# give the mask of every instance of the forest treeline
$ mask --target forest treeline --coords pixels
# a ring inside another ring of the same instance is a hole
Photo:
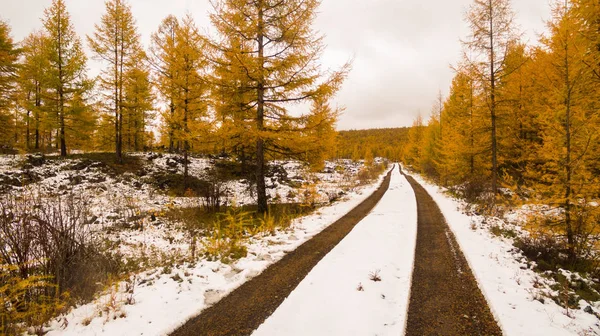
[[[211,0],[213,10],[209,16],[216,36],[204,36],[190,14],[180,18],[170,15],[165,17],[151,37],[151,45],[144,49],[128,0],[106,0],[104,13],[97,18],[94,33],[83,38],[75,30],[64,0],[53,0],[42,16],[42,29],[33,32],[20,42],[13,41],[8,23],[0,22],[0,145],[6,151],[59,151],[62,157],[75,150],[115,151],[117,161],[122,161],[124,152],[160,148],[187,156],[191,153],[225,153],[238,159],[253,171],[256,178],[259,212],[267,210],[264,180],[266,162],[273,158],[296,158],[320,167],[333,148],[336,136],[335,125],[340,110],[329,104],[351,68],[349,63],[334,71],[321,69],[319,59],[324,49],[322,38],[312,27],[320,1],[283,1],[261,0],[246,2],[231,0]],[[88,58],[96,60],[101,65],[99,77],[88,77]],[[292,113],[287,108],[300,102],[306,106],[304,114]],[[86,43],[91,52],[88,56],[83,49]]]
[[[591,0],[556,0],[552,6],[552,18],[547,22],[548,32],[541,37],[538,44],[528,45],[521,38],[508,0],[475,0],[465,16],[472,32],[463,42],[464,58],[455,66],[456,72],[447,98],[438,97],[428,122],[418,116],[409,133],[404,159],[409,165],[446,186],[451,186],[465,195],[489,205],[530,202],[548,205],[555,210],[539,221],[544,232],[550,232],[564,248],[570,262],[591,257],[590,248],[595,249],[599,235],[600,213],[597,203],[600,189],[600,4]]]
[[[369,159],[379,157],[386,158],[392,161],[400,161],[404,152],[404,147],[407,142],[409,128],[405,127],[403,128],[396,128],[338,131],[336,151],[331,153],[331,158],[340,158],[356,160]]]

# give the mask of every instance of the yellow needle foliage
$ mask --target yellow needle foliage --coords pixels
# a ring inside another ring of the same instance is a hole
[[[219,35],[211,43],[214,61],[216,65],[215,82],[220,89],[219,95],[226,100],[225,93],[233,93],[231,103],[219,106],[225,132],[231,130],[233,138],[242,139],[253,146],[252,155],[254,160],[259,213],[268,211],[265,180],[266,163],[271,158],[291,157],[305,161],[314,160],[313,164],[318,167],[325,155],[317,154],[332,146],[334,124],[340,109],[330,107],[329,101],[339,89],[349,69],[349,64],[329,75],[321,71],[318,60],[324,49],[321,37],[313,31],[312,26],[320,1],[316,0],[300,1],[259,0],[251,2],[240,0],[221,0],[212,2],[215,9],[210,18]],[[303,102],[310,104],[307,113],[293,113],[289,108]],[[227,120],[238,120],[239,126],[231,127]],[[248,121],[240,124],[239,119]],[[243,129],[244,137],[239,137]]]
[[[491,31],[474,24],[496,10],[507,17],[494,22],[507,37],[512,36],[510,9],[504,0],[475,0],[469,20],[474,30],[471,41],[465,45],[465,49],[472,52],[474,47],[487,50],[486,57],[464,59],[458,67],[448,95],[440,112],[435,110],[426,126],[419,116],[410,130],[404,153],[405,163],[472,200],[494,210],[498,201],[520,205],[524,202],[547,204],[552,211],[541,220],[534,218],[530,227],[553,235],[564,249],[571,265],[576,265],[578,259],[589,255],[590,248],[596,248],[592,242],[600,237],[598,198],[600,194],[600,73],[600,41],[597,24],[600,19],[600,9],[595,1],[556,1],[552,7],[552,18],[548,23],[548,33],[542,37],[540,46],[530,47],[516,39],[505,39],[504,43],[490,44]],[[501,59],[492,62],[491,49],[503,50]],[[479,7],[491,10],[485,15],[475,15]]]

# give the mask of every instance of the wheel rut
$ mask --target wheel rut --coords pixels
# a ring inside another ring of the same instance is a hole
[[[201,312],[198,316],[193,318],[170,335],[176,336],[201,335],[210,336],[233,335],[249,335],[263,323],[298,285],[319,261],[341,241],[363,218],[367,216],[383,196],[389,187],[392,168],[378,189],[354,209],[274,264],[270,266],[258,276],[248,281],[215,304]]]
[[[502,331],[495,320],[471,270],[453,234],[447,224],[438,206],[425,189],[410,176],[405,175],[414,190],[417,202],[418,214],[418,225],[416,249],[406,329],[406,335],[411,336],[436,335],[502,335]]]

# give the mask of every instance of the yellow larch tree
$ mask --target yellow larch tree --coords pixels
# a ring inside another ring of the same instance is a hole
[[[79,120],[86,119],[85,101],[87,92],[91,90],[93,83],[86,78],[86,65],[87,59],[83,50],[82,44],[74,29],[64,0],[53,0],[52,5],[46,9],[43,23],[47,37],[46,54],[49,62],[46,78],[48,93],[45,98],[48,102],[48,108],[56,117],[56,124],[57,142],[59,146],[61,156],[67,156],[67,137],[76,136],[75,131],[79,134],[87,134],[84,129],[74,130],[71,126]]]
[[[27,36],[22,42],[22,59],[18,74],[19,80],[19,96],[18,100],[21,107],[25,112],[23,118],[26,126],[25,145],[25,149],[30,150],[30,149],[39,150],[44,144],[44,135],[48,129],[47,124],[47,116],[43,102],[43,98],[46,88],[45,77],[48,71],[49,62],[46,53],[48,40],[45,34],[41,31],[35,31]]]
[[[144,61],[146,56],[143,52],[136,56],[140,59],[125,73],[124,100],[123,130],[123,146],[128,151],[139,151],[149,146],[149,140],[146,136],[146,127],[154,109],[154,96],[150,79],[150,70]]]
[[[499,89],[500,84],[506,73],[506,56],[511,45],[517,38],[513,21],[514,15],[511,7],[510,0],[474,0],[467,14],[466,18],[471,30],[471,34],[463,44],[470,53],[467,58],[476,75],[475,79],[480,82],[480,86],[483,90],[489,117],[489,127],[491,162],[491,190],[495,196],[498,191],[498,179],[499,175],[498,162],[498,119],[501,96]]]
[[[11,111],[14,110],[14,91],[16,83],[16,75],[19,52],[12,38],[9,25],[5,22],[0,20],[0,146],[12,147],[14,143],[14,126],[16,121]]]
[[[95,32],[87,38],[90,47],[98,60],[102,61],[106,66],[99,77],[99,84],[105,95],[106,111],[113,116],[111,121],[107,116],[103,119],[110,122],[114,130],[114,142],[117,161],[122,162],[123,158],[123,125],[125,109],[125,95],[126,75],[129,69],[135,66],[142,49],[139,36],[130,6],[126,0],[106,0],[105,5],[105,12],[102,16],[100,23],[95,25]]]
[[[535,82],[531,79],[535,78],[536,64],[525,44],[517,43],[511,45],[506,56],[506,76],[500,85],[503,96],[502,114],[498,121],[498,127],[501,132],[498,137],[499,157],[499,170],[508,186],[517,189],[524,184],[524,177],[528,163],[535,159],[535,148],[541,141],[539,133],[540,127],[533,102],[536,94]]]
[[[258,213],[268,212],[265,178],[267,160],[271,157],[294,157],[304,160],[306,149],[297,145],[309,142],[296,140],[310,134],[308,119],[305,115],[297,116],[290,112],[289,107],[295,103],[310,101],[316,102],[316,108],[311,109],[307,114],[323,111],[320,101],[329,100],[340,87],[349,69],[349,65],[326,76],[320,69],[319,58],[324,48],[321,37],[313,31],[312,26],[320,1],[316,0],[259,0],[250,2],[241,0],[219,0],[213,2],[214,11],[210,17],[218,33],[218,37],[212,44],[214,50],[221,53],[232,52],[238,67],[244,70],[239,73],[244,79],[239,82],[249,84],[246,104],[251,107],[253,114],[253,124],[250,132],[255,148],[255,157]],[[232,40],[238,42],[243,48],[231,48],[234,44]],[[334,115],[338,112],[334,109],[328,112]],[[243,53],[244,57],[235,57]],[[227,67],[232,65],[220,64]]]
[[[177,56],[176,52],[177,40],[176,35],[179,29],[179,20],[174,16],[169,14],[161,23],[157,32],[153,33],[151,38],[150,55],[149,59],[153,70],[153,75],[155,86],[159,92],[160,102],[167,107],[163,108],[161,113],[163,121],[161,125],[161,137],[165,140],[161,142],[167,147],[169,152],[175,151],[178,147],[175,140],[176,122],[176,113],[179,90],[177,86]]]
[[[550,35],[541,39],[545,49],[538,51],[537,59],[539,75],[537,81],[539,88],[538,110],[540,119],[542,143],[538,148],[537,155],[540,161],[530,166],[530,177],[535,183],[534,188],[545,203],[558,207],[563,210],[556,216],[553,226],[558,225],[558,234],[564,234],[570,262],[575,263],[580,252],[581,240],[591,228],[593,217],[588,214],[595,207],[590,207],[589,202],[598,194],[600,183],[595,164],[599,141],[598,125],[600,125],[600,117],[598,99],[598,83],[594,81],[593,69],[589,66],[592,57],[587,51],[587,42],[581,31],[581,22],[573,9],[571,1],[557,1],[553,7],[553,18],[548,24]]]

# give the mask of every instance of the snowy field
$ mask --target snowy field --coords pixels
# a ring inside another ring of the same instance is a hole
[[[30,165],[24,156],[0,156],[0,199],[6,191],[17,196],[31,194],[46,197],[66,197],[76,195],[81,198],[89,212],[89,227],[101,236],[116,245],[124,256],[137,256],[143,252],[141,248],[161,254],[179,255],[188,253],[189,240],[179,226],[162,218],[151,220],[151,214],[160,214],[172,209],[202,206],[203,197],[178,197],[170,195],[155,185],[155,180],[166,174],[183,174],[182,156],[170,154],[136,153],[132,157],[139,159],[139,170],[132,172],[117,173],[104,163],[85,159],[47,159],[41,164]],[[331,199],[341,199],[362,190],[355,179],[363,164],[347,160],[341,160],[327,163],[321,172],[309,172],[306,166],[299,162],[291,161],[275,161],[270,164],[281,168],[266,179],[268,197],[271,203],[299,203],[303,201],[303,192],[312,184],[316,192],[316,202],[320,205],[327,205]],[[222,205],[235,204],[239,206],[256,202],[255,195],[246,180],[239,179],[222,182]],[[190,158],[189,175],[199,179],[207,179],[215,161],[207,158]],[[144,230],[123,230],[120,228],[132,226],[132,222]]]
[[[329,253],[315,266],[307,276],[273,314],[254,332],[252,336],[299,335],[401,335],[404,330],[410,290],[417,228],[417,212],[415,196],[409,183],[396,167],[393,172],[389,189],[371,213],[366,217]],[[372,281],[375,274],[379,275],[380,281]]]
[[[213,304],[246,281],[257,275],[269,266],[340,218],[370,195],[381,184],[384,174],[377,181],[369,186],[353,188],[342,200],[320,209],[314,214],[295,220],[289,229],[277,231],[274,235],[268,235],[252,238],[247,245],[249,255],[230,264],[215,261],[201,260],[195,263],[188,263],[171,267],[160,267],[135,275],[130,282],[123,282],[99,296],[92,302],[75,308],[67,314],[52,321],[47,335],[165,335],[172,331],[207,307]],[[160,232],[146,232],[143,237],[135,236],[128,239],[154,239]],[[163,248],[170,248],[167,243]]]
[[[548,291],[547,280],[531,269],[533,265],[512,245],[512,240],[494,236],[484,224],[484,218],[480,216],[469,216],[460,211],[465,204],[446,195],[443,189],[424,181],[421,177],[414,175],[415,179],[424,187],[437,203],[454,233],[492,310],[505,335],[534,335],[600,335],[600,324],[597,317],[583,310],[587,309],[597,313],[599,309],[598,303],[579,302],[580,309],[567,311],[549,298],[543,299],[542,291]]]

